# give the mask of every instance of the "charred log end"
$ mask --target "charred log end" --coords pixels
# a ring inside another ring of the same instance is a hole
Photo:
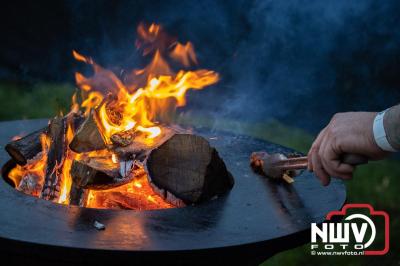
[[[221,195],[230,190],[234,183],[232,175],[228,171],[223,161],[219,156],[217,151],[209,145],[208,141],[202,137],[188,134],[176,134],[156,149],[151,152],[146,163],[149,181],[155,187],[154,191],[168,202],[175,205],[182,205],[180,201],[186,204],[190,204],[199,203]]]
[[[33,159],[36,155],[42,151],[42,148],[40,139],[40,135],[45,133],[48,127],[41,129],[31,133],[24,137],[20,139],[8,143],[5,147],[6,150],[16,163],[23,166],[27,164],[28,160]]]
[[[26,165],[27,161],[27,160],[21,152],[20,150],[16,149],[16,147],[12,144],[14,143],[10,143],[5,146],[5,149],[8,153],[13,159],[16,162],[20,165]]]

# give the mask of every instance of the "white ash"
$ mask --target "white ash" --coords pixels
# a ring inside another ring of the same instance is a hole
[[[105,230],[106,226],[105,228],[105,225],[95,220],[93,226],[98,230]]]
[[[30,195],[39,195],[39,194],[42,189],[42,187],[40,183],[40,177],[36,175],[32,174],[27,174],[29,175],[24,176],[20,182],[17,188],[18,190]]]

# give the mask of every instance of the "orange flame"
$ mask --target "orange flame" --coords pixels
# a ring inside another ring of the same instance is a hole
[[[46,169],[47,158],[47,154],[50,144],[50,140],[46,134],[41,134],[40,139],[42,148],[42,152],[35,157],[31,160],[24,166],[18,165],[9,172],[8,177],[13,181],[16,188],[18,188],[20,183],[23,178],[29,175],[33,175],[37,176],[40,184],[39,185],[43,185]],[[39,196],[38,194],[34,196]]]
[[[62,167],[61,176],[61,181],[60,188],[61,186],[60,196],[58,200],[58,203],[65,204],[69,204],[69,197],[72,184],[72,178],[70,174],[70,169],[72,165],[72,163],[76,156],[72,151],[68,149],[66,153],[66,156]],[[68,146],[70,142],[71,142],[74,136],[74,134],[72,124],[72,120],[68,122],[66,136],[66,142]]]
[[[187,42],[185,46],[179,43],[177,43],[174,49],[170,54],[171,58],[172,58],[180,63],[186,67],[190,67],[191,63],[197,64],[197,59],[196,54],[195,54],[193,45],[189,42]]]
[[[123,76],[119,76],[113,72],[100,66],[92,58],[82,55],[73,49],[72,54],[77,61],[91,65],[94,72],[93,76],[87,77],[77,71],[75,75],[76,84],[81,90],[81,104],[78,103],[78,97],[76,93],[72,97],[71,113],[76,113],[80,109],[84,109],[84,116],[89,116],[93,109],[99,119],[100,127],[106,141],[111,144],[111,135],[124,131],[128,131],[135,135],[135,141],[140,141],[146,144],[151,144],[163,133],[165,121],[168,113],[186,104],[186,93],[190,90],[198,90],[215,83],[219,80],[219,74],[213,71],[204,69],[193,70],[175,69],[167,62],[172,60],[186,68],[198,62],[193,46],[189,41],[184,45],[178,42],[175,38],[168,35],[161,26],[154,23],[148,26],[140,24],[137,29],[137,48],[142,49],[144,55],[152,56],[147,66],[141,69],[134,69]],[[134,177],[130,183],[113,189],[102,191],[88,191],[85,207],[104,208],[118,206],[139,209],[173,208],[159,196],[155,194],[147,180],[143,166],[136,166],[136,170],[131,173]],[[61,167],[60,197],[56,201],[62,204],[69,204],[69,199],[72,183],[70,169],[74,160],[84,160],[91,157],[102,158],[108,163],[115,165],[120,165],[117,156],[107,149],[99,151],[77,154],[67,148],[66,156]],[[49,149],[50,141],[48,136],[44,134],[41,137],[43,152],[25,166],[18,166],[11,170],[9,176],[18,187],[22,179],[31,174],[38,176],[42,186],[44,181],[46,172],[47,153]],[[71,121],[67,121],[66,143],[68,146],[74,136],[74,127]]]
[[[76,72],[77,85],[84,91],[88,92],[87,97],[83,100],[82,107],[86,108],[86,116],[91,108],[97,108],[98,113],[104,132],[105,139],[109,142],[111,136],[116,133],[133,129],[146,135],[145,139],[153,139],[161,134],[163,128],[158,125],[157,116],[164,111],[173,109],[170,105],[178,107],[186,105],[186,92],[191,89],[198,90],[217,82],[219,78],[216,72],[202,69],[191,71],[180,70],[175,73],[167,63],[162,53],[187,66],[192,62],[197,64],[197,60],[193,46],[190,42],[185,45],[175,42],[175,48],[169,53],[167,49],[170,38],[165,34],[160,25],[152,24],[147,28],[142,23],[138,28],[138,34],[143,44],[150,45],[150,49],[144,54],[154,53],[149,65],[142,69],[133,71],[127,80],[137,80],[138,83],[125,84],[113,73],[105,70],[95,63],[93,59],[84,56],[75,51],[73,53],[75,59],[92,65],[95,73],[95,77],[87,78]],[[101,73],[102,80],[107,80],[108,87],[106,92],[96,85]],[[112,117],[109,113],[119,113],[119,118]],[[105,97],[111,92],[110,101]],[[175,99],[175,101],[164,101],[167,99]],[[144,80],[144,84],[137,84]]]

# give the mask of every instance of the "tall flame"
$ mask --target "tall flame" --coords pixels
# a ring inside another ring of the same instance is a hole
[[[61,174],[61,187],[60,196],[58,200],[58,203],[65,204],[69,204],[69,198],[72,182],[72,178],[70,174],[70,169],[72,165],[72,163],[76,156],[76,154],[72,152],[72,151],[68,149],[66,153],[66,157],[63,164]],[[70,142],[71,142],[74,136],[74,134],[72,124],[69,120],[68,122],[66,136],[66,142],[68,146]]]
[[[192,43],[188,42],[185,46],[175,41],[164,32],[161,26],[153,24],[147,27],[142,23],[138,28],[139,43],[138,47],[142,47],[145,55],[152,54],[152,60],[145,68],[132,71],[130,76],[124,78],[130,82],[124,83],[113,73],[102,68],[92,59],[73,50],[73,55],[76,60],[92,65],[95,73],[93,77],[88,78],[79,73],[75,74],[77,85],[86,93],[81,106],[86,108],[85,115],[93,108],[98,110],[99,117],[104,130],[103,134],[108,141],[114,133],[123,131],[132,130],[145,134],[147,139],[156,138],[162,131],[158,119],[160,113],[185,105],[187,91],[191,89],[198,90],[217,82],[219,78],[218,74],[213,71],[201,69],[197,70],[180,70],[175,73],[164,58],[170,58],[187,67],[192,63],[198,63]],[[100,80],[109,85],[106,89],[102,86],[97,86]],[[114,116],[115,113],[119,113],[118,117]]]
[[[76,71],[75,75],[76,84],[81,90],[80,97],[75,93],[72,98],[71,113],[76,113],[83,108],[83,115],[87,117],[94,110],[100,123],[99,127],[106,141],[110,144],[113,135],[117,133],[127,131],[135,136],[135,140],[141,141],[146,144],[153,143],[162,134],[164,125],[168,122],[165,118],[178,107],[184,106],[186,102],[186,95],[189,90],[198,90],[218,82],[219,74],[213,71],[204,69],[192,69],[193,65],[197,65],[198,61],[192,43],[181,44],[175,38],[168,35],[161,26],[154,23],[150,25],[140,24],[137,29],[137,36],[136,47],[141,49],[144,56],[151,56],[148,65],[141,69],[136,69],[129,71],[123,71],[124,75],[119,75],[98,65],[92,58],[81,54],[74,50],[71,55],[78,61],[91,65],[94,73],[90,78]],[[152,191],[151,187],[147,180],[143,166],[136,166],[136,170],[131,173],[135,176],[132,182],[116,188],[104,191],[88,191],[84,206],[100,208],[112,207],[116,204],[126,207],[121,200],[121,195],[128,198],[135,208],[166,208],[173,207]],[[66,155],[60,168],[60,195],[57,199],[58,203],[69,204],[72,181],[70,169],[74,160],[85,160],[92,157],[103,158],[110,164],[119,165],[117,156],[107,149],[78,154],[67,148]],[[43,185],[46,173],[47,158],[50,142],[48,135],[42,134],[41,139],[43,152],[25,166],[18,166],[11,170],[9,177],[13,180],[17,188],[21,180],[29,175],[33,175],[40,178],[39,183]],[[67,147],[74,137],[75,129],[72,121],[67,121],[66,142]],[[174,65],[170,65],[168,61],[173,61]],[[178,65],[182,65],[180,69],[175,69]]]

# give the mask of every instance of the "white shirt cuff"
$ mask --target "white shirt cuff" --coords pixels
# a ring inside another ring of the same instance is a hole
[[[382,150],[392,152],[396,152],[396,150],[392,147],[387,138],[387,137],[384,126],[383,120],[386,109],[385,111],[378,113],[374,120],[373,126],[373,130],[374,138],[376,143]]]

